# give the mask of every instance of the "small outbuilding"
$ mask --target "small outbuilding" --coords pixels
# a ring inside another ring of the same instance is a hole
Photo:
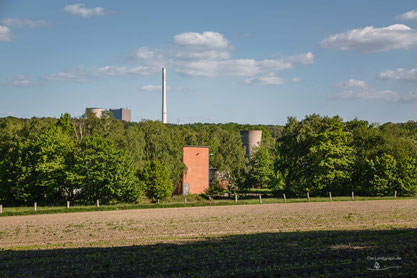
[[[183,176],[182,183],[178,191],[179,194],[187,195],[190,194],[201,194],[206,193],[209,187],[209,146],[183,146],[183,163],[186,165],[187,169]]]

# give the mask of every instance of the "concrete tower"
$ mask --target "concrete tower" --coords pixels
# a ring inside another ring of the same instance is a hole
[[[254,148],[260,145],[262,137],[262,130],[249,130],[245,131],[241,131],[242,140],[243,146],[245,146],[247,155],[250,156],[253,151]]]
[[[166,69],[164,66],[162,69],[162,123],[167,123],[167,119],[166,102]]]
[[[89,119],[92,115],[93,116],[100,119],[102,115],[103,109],[101,108],[86,108],[86,114]]]

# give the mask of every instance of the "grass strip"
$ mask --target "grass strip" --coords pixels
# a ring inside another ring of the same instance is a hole
[[[3,207],[3,211],[0,215],[0,217],[45,214],[68,213],[79,212],[104,211],[131,210],[136,209],[170,208],[192,207],[213,206],[245,205],[266,204],[271,204],[284,203],[284,200],[280,198],[264,198],[260,204],[258,199],[239,199],[237,203],[232,199],[228,199],[208,201],[187,201],[187,205],[182,202],[163,202],[159,203],[137,204],[102,205],[99,207],[93,206],[73,206],[69,208],[63,207],[42,207],[38,206],[37,211],[34,211],[33,207]],[[329,202],[329,198],[323,197],[313,197],[309,200],[302,198],[294,198],[286,199],[286,203],[324,202]],[[415,199],[415,197],[398,197],[395,199],[392,197],[373,197],[355,196],[355,201],[380,200],[393,200]],[[350,197],[333,197],[331,202],[352,201]]]

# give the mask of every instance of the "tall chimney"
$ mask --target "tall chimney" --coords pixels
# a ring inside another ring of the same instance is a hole
[[[162,69],[162,123],[164,123],[164,125],[167,121],[166,102],[166,69],[164,66]]]

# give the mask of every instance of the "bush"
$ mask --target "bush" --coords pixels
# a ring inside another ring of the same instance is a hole
[[[164,199],[171,196],[174,190],[173,185],[170,178],[170,173],[166,166],[160,161],[156,160],[148,163],[140,175],[140,179],[144,182],[145,186],[146,195],[154,202]]]

